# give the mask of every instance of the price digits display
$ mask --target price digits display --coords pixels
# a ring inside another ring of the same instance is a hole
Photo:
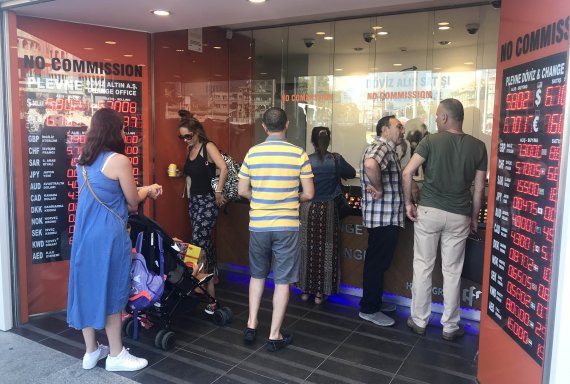
[[[490,286],[488,313],[535,361],[542,365],[544,357],[544,343],[547,322],[554,230],[556,218],[561,137],[564,120],[564,107],[566,96],[566,53],[561,53],[507,69],[503,73],[504,86],[502,96],[493,233],[492,240]]]
[[[125,152],[133,167],[133,175],[137,184],[142,184],[142,133],[141,82],[115,81],[112,86],[132,90],[127,97],[115,98],[109,97],[109,93],[77,95],[53,94],[38,92],[27,92],[28,116],[33,116],[40,124],[27,122],[28,131],[32,236],[32,263],[42,263],[69,259],[74,230],[79,190],[76,167],[81,148],[85,142],[87,126],[93,113],[100,108],[111,108],[120,112],[124,119],[125,141]]]

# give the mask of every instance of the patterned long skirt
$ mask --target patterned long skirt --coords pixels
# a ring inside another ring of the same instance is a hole
[[[338,251],[338,215],[335,202],[331,200],[326,202],[309,202],[301,204],[300,213],[301,226],[300,231],[301,253],[301,265],[299,287],[304,292],[315,294],[320,293],[327,295],[332,295],[338,293],[340,277],[340,263]]]
[[[218,274],[217,265],[217,261],[215,245],[213,238],[213,231],[218,214],[218,207],[216,203],[214,195],[208,194],[194,195],[190,195],[189,206],[189,215],[191,220],[192,232],[192,239],[191,244],[201,247],[205,253],[207,269],[207,273],[213,273]]]

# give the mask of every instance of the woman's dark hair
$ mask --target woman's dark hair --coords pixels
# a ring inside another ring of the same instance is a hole
[[[103,108],[94,113],[91,120],[90,127],[87,131],[86,136],[86,143],[82,146],[81,155],[78,160],[78,164],[83,165],[92,165],[102,151],[106,150],[122,154],[125,152],[125,146],[124,139],[122,135],[123,125],[123,117],[115,110],[108,108]]]
[[[313,128],[311,135],[311,141],[314,146],[317,154],[322,162],[325,155],[330,144],[330,139],[331,133],[328,127],[319,126]]]
[[[186,110],[179,110],[178,113],[180,117],[180,122],[177,129],[185,128],[199,137],[199,142],[205,142],[209,141],[207,137],[206,133],[201,123],[196,119],[192,113]]]

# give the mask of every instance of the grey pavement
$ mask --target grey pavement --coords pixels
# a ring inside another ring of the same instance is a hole
[[[137,382],[109,372],[98,366],[90,370],[84,370],[80,360],[13,333],[0,331],[0,383],[4,384],[45,383],[56,383],[60,384],[71,383],[93,384],[98,383],[135,383]]]

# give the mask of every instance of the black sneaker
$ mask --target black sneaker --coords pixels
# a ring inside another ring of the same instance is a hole
[[[256,329],[254,329],[246,327],[243,332],[244,342],[247,344],[251,344],[255,342],[256,338]]]
[[[269,352],[275,352],[286,347],[288,345],[292,343],[293,337],[292,335],[283,333],[283,335],[282,333],[283,338],[279,340],[275,340],[269,339],[267,341],[267,347],[266,347]]]

